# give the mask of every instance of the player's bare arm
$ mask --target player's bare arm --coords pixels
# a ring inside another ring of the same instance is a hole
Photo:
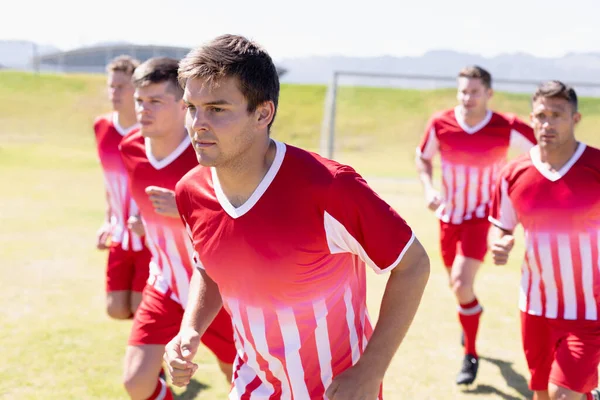
[[[146,188],[146,192],[148,195],[154,207],[155,211],[159,214],[170,217],[175,218],[180,218],[176,203],[175,196],[175,192],[171,190],[155,186],[150,186]]]
[[[508,262],[509,255],[514,245],[514,239],[513,232],[499,228],[499,227],[492,225],[489,236],[490,247],[493,259],[495,265],[504,265]]]
[[[101,226],[98,230],[96,235],[97,237],[97,242],[96,247],[100,250],[104,250],[108,249],[108,242],[111,232],[111,226],[110,221],[111,215],[111,211],[108,192],[106,192],[106,196],[107,206],[105,215],[105,219]]]
[[[441,203],[441,197],[438,191],[434,189],[433,184],[433,170],[432,161],[424,158],[418,154],[416,157],[416,164],[419,177],[425,192],[426,203],[428,208],[433,211],[437,210]]]
[[[400,262],[393,268],[382,299],[379,318],[371,338],[364,353],[356,364],[335,378],[326,393],[330,400],[343,400],[376,399],[379,392],[380,385],[393,356],[403,340],[416,313],[429,276],[430,268],[429,258],[419,241],[415,239]]]
[[[195,268],[190,282],[189,295],[187,306],[183,318],[180,331],[176,337],[168,343],[165,349],[164,360],[167,365],[174,385],[179,386],[186,386],[199,366],[192,361],[198,349],[201,337],[214,319],[222,306],[222,300],[217,285],[203,270]]]

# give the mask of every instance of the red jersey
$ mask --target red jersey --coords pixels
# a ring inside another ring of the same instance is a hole
[[[541,160],[539,147],[534,147],[530,153],[508,164],[501,173],[493,200],[490,221],[501,228],[512,231],[520,221],[525,231],[526,251],[521,283],[520,309],[530,314],[553,319],[576,320],[599,320],[598,311],[600,296],[600,151],[581,143],[572,157],[559,171],[551,171]]]
[[[488,218],[490,199],[499,171],[506,162],[509,147],[514,147],[525,153],[536,143],[532,128],[514,116],[489,111],[482,122],[472,127],[467,126],[458,107],[435,114],[429,121],[423,139],[416,152],[424,159],[431,160],[438,151],[441,156],[443,203],[437,211],[438,217],[445,223],[459,224],[465,220]]]
[[[110,209],[111,241],[115,243],[119,243],[124,250],[132,249],[139,252],[143,247],[143,240],[127,228],[127,219],[138,214],[138,208],[131,196],[128,185],[127,176],[119,150],[119,144],[125,135],[139,127],[136,125],[126,130],[118,124],[118,113],[112,113],[98,118],[95,122],[94,127],[98,155],[103,172],[108,204]]]
[[[171,297],[184,307],[186,306],[193,263],[193,251],[189,237],[180,219],[157,214],[145,190],[149,186],[157,186],[174,191],[177,181],[198,164],[197,159],[191,143],[187,137],[169,156],[159,161],[155,159],[151,152],[149,141],[142,136],[140,132],[134,132],[121,141],[121,153],[128,175],[132,194],[140,209],[145,228],[148,246],[152,254],[152,260],[150,264],[150,275],[156,277],[159,286],[165,293],[169,288],[172,293]]]
[[[234,207],[223,193],[215,169],[199,166],[186,175],[177,186],[176,195],[179,210],[192,235],[199,268],[203,268],[219,287],[224,306],[232,318],[238,351],[230,398],[311,399],[321,398],[334,377],[357,362],[373,332],[366,306],[366,265],[380,273],[387,272],[399,262],[414,239],[413,231],[396,212],[370,189],[366,183],[353,169],[291,146],[275,141],[277,149],[273,164],[250,198],[242,206]]]

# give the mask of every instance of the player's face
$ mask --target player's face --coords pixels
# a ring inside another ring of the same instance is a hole
[[[114,111],[132,110],[134,105],[133,100],[134,91],[135,89],[131,81],[131,75],[125,73],[121,71],[108,72],[107,84],[109,99],[112,103]]]
[[[575,111],[566,99],[556,98],[547,98],[539,97],[533,104],[532,111],[530,117],[537,141],[540,147],[551,150],[573,142],[575,140],[574,133],[575,125],[581,120],[581,114]]]
[[[458,79],[457,98],[458,102],[463,108],[466,115],[484,113],[487,109],[489,99],[492,97],[493,93],[492,89],[486,87],[479,78],[471,78],[461,77]]]
[[[259,132],[267,127],[261,117],[264,110],[268,105],[260,105],[254,112],[248,112],[248,103],[239,88],[239,79],[230,77],[219,80],[218,85],[205,85],[203,79],[189,79],[186,83],[183,98],[187,108],[186,121],[186,128],[196,152],[200,165],[217,167],[229,165],[234,165],[242,160],[247,152],[252,150],[252,146],[260,136]]]
[[[137,119],[141,126],[140,131],[144,137],[163,137],[180,131],[184,127],[185,113],[185,109],[182,101],[177,99],[170,82],[162,82],[160,83],[153,83],[140,87],[135,90],[135,99]]]

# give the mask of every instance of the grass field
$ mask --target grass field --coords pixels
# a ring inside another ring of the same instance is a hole
[[[101,172],[96,157],[91,127],[94,116],[107,110],[102,76],[38,76],[4,71],[0,75],[0,173],[2,188],[0,199],[0,281],[3,287],[0,301],[0,399],[126,399],[120,381],[122,358],[130,323],[111,321],[104,313],[104,254],[94,249],[94,237],[104,210]],[[412,159],[426,119],[433,110],[454,105],[454,92],[446,90],[436,91],[345,89],[339,91],[338,126],[339,138],[336,159],[352,163],[411,224],[431,255],[432,273],[420,311],[384,382],[386,399],[526,399],[529,395],[526,382],[528,375],[520,347],[517,301],[521,240],[509,267],[495,267],[487,263],[478,277],[477,288],[484,309],[478,349],[482,358],[477,384],[465,391],[452,384],[462,358],[455,307],[438,254],[436,219],[424,209],[420,187],[413,179],[393,180],[378,177],[414,178]],[[318,149],[325,87],[284,85],[273,137],[312,150]],[[225,399],[228,388],[209,353],[203,350],[198,357],[200,368],[193,383],[185,390],[176,390],[180,399]],[[582,99],[581,112],[585,115],[577,135],[589,144],[600,145],[600,138],[594,130],[600,121],[600,99]],[[494,98],[493,107],[526,116],[528,109],[528,96],[499,94]],[[386,277],[369,274],[369,306],[374,319]]]

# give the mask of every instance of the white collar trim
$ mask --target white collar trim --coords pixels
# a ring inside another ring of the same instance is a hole
[[[273,140],[276,146],[276,154],[272,164],[260,183],[246,202],[237,208],[232,205],[224,193],[220,184],[215,167],[211,167],[211,171],[214,188],[217,199],[224,210],[228,215],[235,219],[242,216],[252,209],[252,208],[260,199],[269,187],[280,169],[283,162],[286,151],[286,145],[280,141]]]
[[[181,155],[191,144],[191,142],[187,136],[171,154],[161,160],[157,160],[152,153],[151,147],[151,143],[150,138],[145,138],[145,150],[147,158],[152,166],[156,169],[159,170],[169,165]]]
[[[530,151],[530,157],[534,166],[540,173],[542,175],[549,180],[554,182],[560,179],[567,174],[573,165],[577,162],[584,152],[586,148],[586,144],[580,142],[575,152],[571,157],[566,164],[561,167],[559,171],[551,171],[546,164],[541,161],[541,157],[539,145],[532,147]]]
[[[121,136],[125,136],[132,131],[140,127],[139,123],[135,123],[135,124],[127,128],[123,128],[119,123],[118,118],[118,114],[117,112],[113,112],[112,117],[112,122],[116,130]]]
[[[493,113],[491,110],[487,110],[486,115],[483,120],[476,125],[471,127],[467,125],[461,113],[461,106],[456,106],[454,110],[455,118],[459,125],[465,132],[469,134],[473,134],[485,127],[490,121],[492,117]]]

